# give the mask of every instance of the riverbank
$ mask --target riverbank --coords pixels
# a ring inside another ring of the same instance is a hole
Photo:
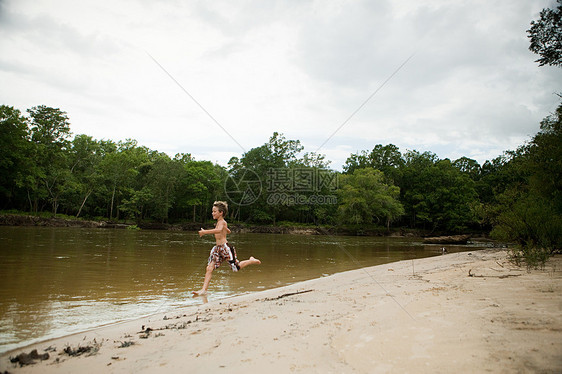
[[[225,368],[229,373],[270,372],[444,373],[451,372],[561,372],[562,365],[562,256],[550,258],[544,270],[527,271],[511,264],[503,250],[481,250],[399,262],[341,273],[276,289],[220,300],[194,307],[175,310],[44,342],[2,355],[0,359],[0,372],[22,373],[127,372],[215,372]],[[22,367],[9,362],[9,357],[35,350],[41,355],[48,353],[49,359]]]
[[[138,223],[133,223],[122,221],[117,222],[113,221],[94,220],[90,220],[66,217],[54,217],[33,215],[17,214],[0,214],[0,226],[29,226],[62,227],[104,228],[117,229],[125,229],[129,228],[153,230],[194,231],[198,230],[203,226],[213,225],[213,222],[206,223],[192,222],[175,223],[175,224],[145,221]],[[280,225],[263,225],[239,224],[230,222],[229,227],[234,233],[260,233],[283,234],[322,235],[349,235],[382,236],[389,235],[389,232],[384,228],[359,229],[350,229],[346,227],[317,226],[305,225],[294,225],[283,223]],[[400,235],[405,235],[404,229],[394,233]],[[411,236],[415,236],[412,231]]]
[[[0,213],[0,226],[27,226],[60,227],[104,228],[115,229],[126,229],[130,228],[137,229],[183,231],[198,231],[202,226],[206,227],[213,224],[213,222],[203,223],[188,222],[171,224],[167,223],[151,222],[132,223],[121,221],[100,221],[63,217],[53,217],[8,213]],[[331,226],[301,225],[284,222],[278,225],[266,225],[244,224],[232,222],[228,224],[233,233],[255,233],[278,234],[317,235],[379,236],[408,237],[424,237],[432,234],[421,230],[395,228],[390,231],[383,227],[359,225],[345,226]],[[488,240],[485,234],[479,233],[474,235],[464,235],[468,238],[475,237],[479,240]],[[445,235],[448,233],[440,233]]]

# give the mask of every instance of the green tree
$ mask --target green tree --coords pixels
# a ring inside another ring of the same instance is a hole
[[[30,152],[29,139],[29,135],[26,118],[22,116],[20,111],[10,106],[0,105],[0,196],[2,196],[3,208],[16,205],[17,195],[20,189],[24,184],[25,178],[31,169],[29,161]]]
[[[135,185],[138,176],[141,172],[141,167],[150,165],[148,157],[149,151],[147,147],[139,147],[136,140],[129,139],[124,142],[118,142],[116,151],[105,154],[98,167],[100,175],[107,187],[105,190],[106,194],[105,198],[109,204],[108,214],[110,221],[114,216],[114,210],[116,211],[116,217],[119,218],[119,209],[114,208],[121,204],[121,199],[127,198],[131,192],[141,190],[142,186]]]
[[[492,235],[497,238],[518,243],[519,247],[513,251],[516,259],[526,261],[528,266],[543,264],[550,255],[562,247],[562,104],[557,109],[555,114],[544,119],[541,123],[541,129],[528,144],[520,147],[517,151],[508,153],[511,157],[508,162],[506,168],[512,176],[513,182],[502,191],[497,194],[496,203],[490,206],[494,224]]]
[[[297,155],[304,149],[298,140],[288,140],[281,134],[274,132],[267,143],[261,146],[254,148],[243,154],[240,159],[232,158],[229,163],[229,177],[228,181],[250,183],[262,186],[260,195],[256,198],[245,192],[254,192],[245,188],[240,197],[244,201],[232,201],[238,207],[233,213],[238,215],[239,219],[245,219],[263,223],[271,223],[275,224],[282,212],[289,210],[287,206],[267,204],[270,193],[275,193],[274,188],[267,185],[268,181],[275,170],[286,169],[298,163]],[[236,186],[226,186],[231,192]],[[241,216],[242,209],[246,215]],[[246,205],[245,201],[253,201]]]
[[[146,208],[154,198],[153,194],[148,187],[144,186],[139,190],[135,190],[131,188],[128,188],[128,197],[123,199],[119,207],[121,211],[122,211],[131,218],[135,220],[137,224],[141,222],[143,218],[147,208]]]
[[[269,161],[278,167],[286,167],[291,166],[299,162],[297,155],[304,149],[299,140],[288,140],[281,134],[274,132],[268,143],[265,145],[269,151],[270,157]]]
[[[477,181],[475,186],[480,200],[483,204],[487,205],[496,203],[496,197],[514,183],[520,183],[521,181],[517,174],[513,170],[513,164],[508,163],[511,157],[508,151],[503,154],[491,160],[488,160],[482,165],[480,179]]]
[[[104,151],[101,143],[89,136],[81,134],[76,136],[73,140],[68,156],[70,172],[70,176],[73,186],[68,192],[67,200],[69,209],[79,218],[89,198],[95,190],[99,188],[101,181],[99,173],[99,165],[104,155]]]
[[[374,223],[383,224],[389,229],[391,223],[404,213],[404,209],[402,205],[399,201],[400,192],[398,187],[386,183],[382,172],[371,168],[356,169],[352,174],[342,175],[341,188],[338,192],[340,200],[339,211],[342,222],[354,224],[369,224]]]
[[[562,0],[557,0],[558,6],[554,9],[545,8],[540,13],[540,19],[536,21],[531,21],[531,28],[527,31],[530,42],[529,50],[541,56],[536,62],[541,66],[547,65],[558,66],[562,66]]]
[[[452,232],[464,230],[475,222],[475,216],[472,210],[477,199],[474,181],[466,174],[462,172],[447,159],[439,160],[436,155],[429,152],[420,153],[415,151],[410,151],[405,154],[405,164],[401,171],[400,180],[398,184],[401,190],[401,200],[404,206],[412,227],[421,227],[432,230],[443,230]]]
[[[251,195],[256,191],[247,188],[240,192],[240,197],[246,200],[252,201],[252,205],[237,201],[233,210],[236,217],[262,223],[276,223],[281,220],[287,220],[307,223],[316,221],[316,211],[320,214],[325,210],[316,210],[313,204],[307,198],[318,192],[315,185],[308,186],[298,185],[299,182],[311,181],[314,175],[318,174],[318,170],[326,171],[329,164],[324,155],[313,153],[302,153],[304,149],[299,140],[288,140],[280,133],[274,132],[268,142],[243,154],[241,158],[232,158],[229,163],[229,177],[226,182],[233,181],[233,186],[227,186],[228,190],[236,189],[236,181],[244,180],[244,186],[253,185],[262,185],[260,196]],[[304,203],[299,202],[296,198],[301,199]]]
[[[398,147],[392,144],[385,145],[377,144],[370,152],[362,151],[356,154],[352,154],[346,161],[346,163],[343,167],[345,173],[352,173],[358,169],[369,167],[383,172],[388,182],[393,184],[399,177],[400,170],[404,165],[404,160]]]
[[[422,178],[422,173],[432,167],[437,160],[437,156],[429,152],[420,153],[416,151],[409,151],[404,154],[405,162],[401,169],[400,175],[400,179],[397,183],[401,190],[401,201],[405,208],[406,216],[409,220],[410,227],[417,227],[420,223],[424,225],[432,221],[430,215],[430,209],[426,197],[427,190],[432,190],[432,184],[424,178]]]
[[[461,157],[453,162],[453,165],[463,173],[467,174],[472,180],[476,181],[480,179],[481,173],[481,167],[476,160],[465,157]]]
[[[167,222],[169,212],[175,201],[177,185],[183,169],[181,164],[175,160],[171,160],[170,157],[163,153],[156,153],[151,157],[152,164],[150,170],[147,175],[146,181],[146,185],[150,190],[153,197],[151,200],[152,212],[154,217],[163,222]]]
[[[554,114],[547,117],[541,122],[540,130],[534,137],[527,148],[527,152],[529,156],[527,170],[530,175],[529,180],[530,187],[538,192],[542,196],[551,201],[557,211],[562,212],[562,104],[559,105]]]
[[[225,170],[221,166],[215,165],[209,161],[199,161],[195,160],[189,155],[176,155],[175,159],[181,166],[181,171],[178,176],[175,201],[174,214],[179,217],[191,218],[193,222],[203,222],[208,219],[208,210],[214,200],[225,200],[224,191]]]
[[[31,139],[34,145],[34,162],[36,166],[36,172],[34,178],[29,185],[37,193],[39,189],[45,188],[51,204],[53,214],[56,215],[60,202],[60,198],[65,189],[65,183],[68,179],[69,171],[67,163],[67,153],[70,143],[67,139],[71,136],[69,119],[66,113],[57,108],[53,108],[41,105],[27,110],[30,116],[31,134]]]
[[[498,204],[496,208],[497,215],[494,221],[494,226],[491,232],[492,237],[510,242],[515,242],[518,246],[512,249],[512,253],[517,262],[526,261],[528,267],[534,267],[545,262],[555,250],[562,248],[562,216],[547,199],[528,190],[523,186],[512,186],[498,197]]]
[[[375,146],[369,155],[370,166],[383,172],[390,181],[394,181],[398,177],[397,172],[404,164],[404,161],[398,147],[392,144],[389,144],[384,146],[380,144]]]
[[[353,173],[355,170],[364,168],[371,167],[371,165],[368,152],[365,150],[360,151],[360,152],[352,154],[346,159],[346,162],[343,166],[343,171],[349,174]]]

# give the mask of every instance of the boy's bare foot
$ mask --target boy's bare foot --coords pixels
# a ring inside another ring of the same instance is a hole
[[[205,290],[201,290],[197,291],[193,291],[192,294],[195,296],[203,296],[207,294],[207,291]]]
[[[257,259],[252,256],[247,260],[240,261],[239,265],[241,269],[249,265],[254,265],[261,264],[261,261]]]

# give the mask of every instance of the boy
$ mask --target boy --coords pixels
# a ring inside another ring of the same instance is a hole
[[[227,228],[227,223],[224,218],[228,211],[228,206],[226,202],[220,201],[215,201],[212,210],[212,216],[217,222],[214,229],[206,230],[202,229],[198,232],[200,237],[209,234],[215,234],[216,244],[211,250],[203,285],[201,290],[192,292],[194,296],[206,295],[207,291],[214,269],[218,268],[224,260],[228,261],[233,271],[237,271],[249,265],[256,264],[261,264],[261,261],[251,256],[248,260],[240,261],[237,260],[235,250],[228,245],[226,235],[232,232]]]

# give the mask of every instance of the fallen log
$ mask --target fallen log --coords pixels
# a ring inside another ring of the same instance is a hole
[[[465,244],[469,241],[470,235],[451,235],[449,236],[427,237],[423,239],[423,243],[428,244]]]

